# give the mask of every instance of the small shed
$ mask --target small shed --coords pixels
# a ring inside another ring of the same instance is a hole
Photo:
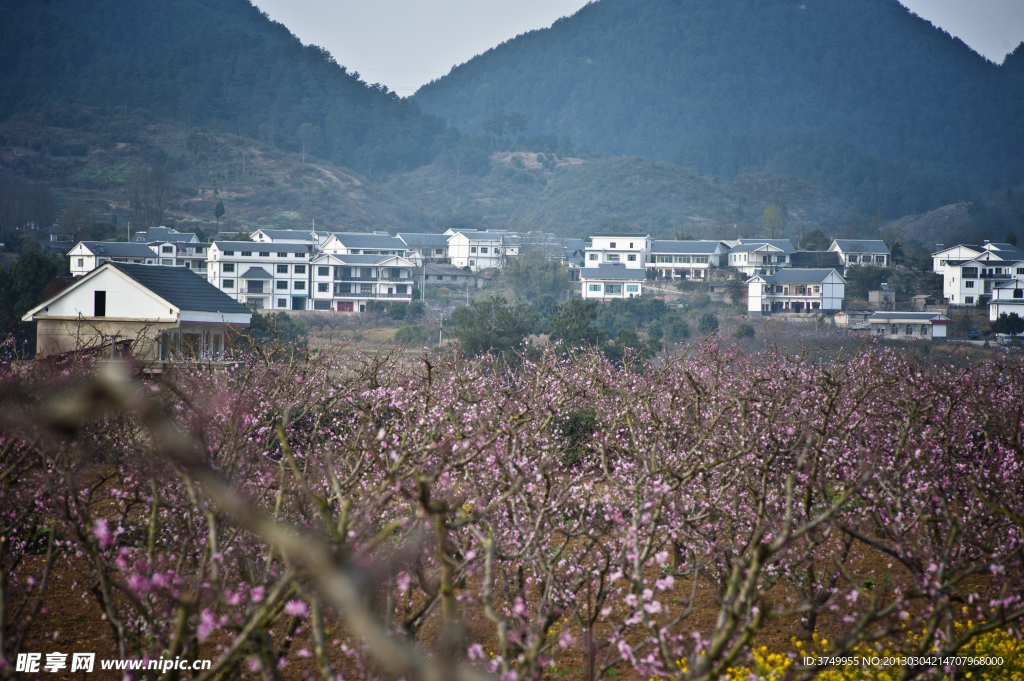
[[[938,296],[926,294],[920,294],[911,297],[911,306],[914,311],[928,311],[930,308],[943,306],[944,299]]]
[[[887,283],[881,283],[879,290],[869,291],[869,304],[891,307],[895,307],[895,291],[891,290]]]

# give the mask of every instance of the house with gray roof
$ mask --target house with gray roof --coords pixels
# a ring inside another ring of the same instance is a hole
[[[150,228],[146,231],[137,232],[131,236],[131,243],[142,243],[149,244],[157,242],[168,242],[199,243],[200,241],[195,233],[183,233],[173,228],[161,227]]]
[[[605,301],[618,298],[641,297],[646,276],[646,270],[642,268],[632,268],[621,264],[617,265],[602,264],[593,266],[583,267],[579,269],[582,286],[582,298],[587,299],[595,299]]]
[[[378,232],[369,233],[351,233],[333,232],[322,244],[319,250],[323,252],[338,255],[393,255],[405,257],[407,246],[400,238],[390,236],[387,232]]]
[[[209,247],[207,267],[207,276],[210,283],[239,302],[253,309],[305,310],[310,308],[310,263],[314,248],[313,243],[293,242],[215,241]]]
[[[722,258],[729,249],[720,241],[710,240],[653,240],[648,257],[647,269],[656,271],[659,277],[671,279],[708,281],[711,268],[720,267]]]
[[[415,284],[413,277],[413,263],[403,256],[391,254],[379,255],[320,253],[311,260],[312,284],[311,292],[312,302],[311,309],[325,311],[348,312],[364,312],[369,301],[412,302],[412,290]]]
[[[887,267],[891,265],[890,250],[882,240],[845,239],[834,239],[828,250],[838,254],[845,274],[849,266],[864,266]]]
[[[83,276],[108,261],[129,263],[145,265],[160,265],[156,250],[146,243],[123,242],[83,241],[78,243],[68,251],[69,264],[72,276],[77,278]]]
[[[424,264],[446,264],[450,262],[448,251],[448,242],[451,235],[431,233],[397,233],[396,237],[405,244],[407,251],[406,255],[415,265],[420,266]]]
[[[952,323],[950,319],[944,315],[932,312],[912,312],[888,311],[874,313],[869,320],[870,331],[872,336],[897,340],[928,340],[947,337],[947,327]]]
[[[106,261],[27,313],[22,320],[37,324],[37,356],[44,357],[68,352],[91,351],[108,357],[128,355],[141,360],[172,360],[188,356],[200,359],[215,359],[225,349],[230,328],[246,328],[251,322],[251,311],[206,281],[204,277],[186,268]]]
[[[756,274],[747,281],[748,291],[748,315],[768,315],[774,313],[809,313],[836,312],[842,309],[842,302],[845,296],[845,279],[834,269],[781,269],[771,274]]]

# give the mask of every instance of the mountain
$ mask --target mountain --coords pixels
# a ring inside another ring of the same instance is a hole
[[[843,236],[861,236],[868,222],[826,190],[795,177],[766,174],[742,175],[729,182],[697,174],[677,166],[639,157],[609,157],[588,159],[518,152],[496,152],[491,155],[489,170],[457,176],[451,167],[439,162],[393,177],[385,187],[409,206],[416,206],[437,232],[452,227],[504,228],[519,231],[540,230],[576,238],[604,232],[643,231],[663,239],[685,234],[695,238],[720,238],[767,235],[759,221],[767,206],[778,204],[785,215],[785,236],[798,236],[816,227]]]
[[[529,132],[571,137],[575,144],[603,154],[647,156],[727,178],[746,173],[766,171],[794,175],[823,185],[865,213],[898,217],[964,199],[993,179],[1024,175],[1024,100],[1013,70],[990,63],[961,42],[907,10],[895,0],[729,0],[598,0],[547,28],[518,36],[453,69],[449,74],[422,87],[413,98],[416,103],[466,132],[477,132],[497,109],[525,116]]]
[[[191,128],[204,127],[264,140],[271,146],[311,152],[345,166],[370,173],[388,172],[416,167],[434,159],[434,137],[445,130],[443,122],[381,87],[369,86],[317,46],[305,46],[281,24],[272,21],[247,0],[46,0],[0,0],[0,119],[35,111],[43,124],[74,128],[80,107],[99,108],[98,115],[122,113],[125,118],[136,108]]]

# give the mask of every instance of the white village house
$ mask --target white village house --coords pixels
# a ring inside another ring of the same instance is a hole
[[[83,241],[76,244],[68,253],[70,270],[73,277],[81,277],[108,261],[148,265],[159,264],[157,253],[146,243],[107,242]]]
[[[985,251],[983,254],[973,259],[960,261],[946,258],[943,267],[943,295],[952,306],[970,306],[977,305],[981,296],[992,297],[994,288],[1012,279],[1024,279],[1024,261],[1007,261]]]
[[[449,229],[445,233],[448,237],[448,251],[452,266],[461,267],[469,267],[472,271],[476,271],[492,268],[501,268],[505,262],[502,247],[503,237],[509,233],[503,230],[460,230]]]
[[[792,267],[792,256],[796,251],[789,239],[766,240],[740,239],[735,242],[726,242],[730,247],[726,260],[728,266],[738,270],[748,277],[760,274],[773,274],[781,269]]]
[[[654,240],[648,234],[630,233],[591,236],[590,245],[585,248],[584,268],[597,267],[607,265],[620,265],[630,269],[638,269],[645,270]]]
[[[880,240],[848,239],[834,239],[828,250],[839,254],[844,275],[850,266],[864,266],[887,267],[891,265],[891,256],[889,248]]]
[[[845,281],[835,269],[784,269],[771,274],[758,274],[748,280],[748,315],[767,315],[775,312],[806,313],[838,311],[842,309],[842,302],[845,296]]]
[[[42,357],[75,351],[94,350],[113,356],[115,348],[140,360],[170,360],[185,354],[204,359],[213,358],[224,349],[227,329],[249,327],[251,311],[207,282],[202,276],[186,268],[107,262],[74,281],[69,287],[29,311],[22,319],[37,324],[37,355]]]
[[[582,297],[586,299],[609,300],[619,298],[641,297],[646,274],[644,269],[629,267],[620,264],[591,266],[580,268],[580,278],[582,285]]]
[[[915,312],[891,311],[889,312],[875,312],[869,320],[870,330],[871,335],[883,338],[902,340],[920,339],[947,338],[947,327],[952,321],[948,318],[941,314],[930,312]]]
[[[308,310],[310,273],[309,266],[312,246],[307,243],[262,243],[247,241],[215,241],[209,246],[207,276],[209,282],[237,301],[253,309]]]
[[[936,252],[932,254],[933,264],[933,272],[945,276],[947,266],[957,267],[960,263],[973,260],[983,255],[988,263],[993,260],[1011,262],[1024,260],[1024,251],[1014,245],[996,242],[985,241],[980,247],[975,245],[959,245],[947,248],[941,248]]]
[[[390,236],[387,232],[359,233],[339,232],[333,232],[321,245],[319,250],[325,253],[340,255],[391,255],[405,257],[408,247],[400,238]]]
[[[449,235],[430,233],[397,233],[396,236],[406,245],[407,251],[406,257],[418,267],[427,264],[449,264],[448,247]]]
[[[656,271],[660,277],[668,279],[708,281],[710,269],[720,267],[722,258],[729,249],[720,241],[707,240],[695,241],[653,240],[648,258],[647,269]]]
[[[992,288],[992,297],[989,303],[989,321],[996,321],[1001,314],[1016,314],[1024,320],[1024,277],[1018,277],[1003,282]]]
[[[373,300],[403,302],[411,302],[414,282],[412,277],[413,263],[404,257],[396,255],[361,255],[322,253],[314,257],[310,264],[313,273],[312,310],[332,310],[340,312],[364,312],[368,301]]]

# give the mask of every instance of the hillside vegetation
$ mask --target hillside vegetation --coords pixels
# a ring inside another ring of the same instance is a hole
[[[670,161],[724,178],[761,171],[790,174],[821,184],[865,213],[892,216],[920,213],[967,196],[991,180],[1024,174],[1024,160],[1016,151],[1024,141],[1024,104],[1016,78],[892,0],[839,3],[816,0],[740,0],[724,3],[713,0],[599,0],[546,29],[523,34],[453,69],[450,74],[421,88],[413,98],[424,110],[442,116],[465,132],[477,132],[497,108],[524,115],[530,131],[566,135],[589,150],[616,155],[639,155]]]
[[[317,46],[305,46],[282,25],[272,21],[247,0],[176,0],[172,2],[108,0],[84,3],[67,0],[0,0],[0,119],[15,113],[46,110],[46,124],[77,128],[75,104],[128,112],[141,107],[165,119],[261,139],[272,146],[318,154],[339,164],[370,173],[416,167],[434,158],[434,137],[446,127],[439,119],[422,114],[415,105],[382,88],[368,85]]]

